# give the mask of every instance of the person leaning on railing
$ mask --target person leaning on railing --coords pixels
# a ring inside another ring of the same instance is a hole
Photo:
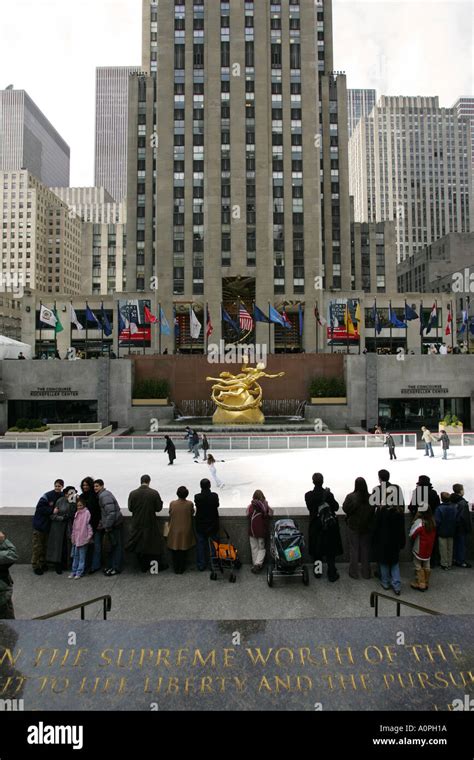
[[[18,554],[16,549],[12,542],[8,540],[3,532],[0,532],[0,619],[15,619],[14,609],[12,600],[13,586],[13,581],[9,572],[10,567],[18,560]]]

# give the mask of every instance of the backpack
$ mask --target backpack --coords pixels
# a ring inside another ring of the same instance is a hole
[[[323,502],[318,509],[318,516],[320,520],[323,531],[328,531],[332,529],[337,524],[337,519],[332,510],[327,502]]]

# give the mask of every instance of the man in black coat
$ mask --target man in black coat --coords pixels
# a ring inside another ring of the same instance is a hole
[[[450,502],[456,505],[456,530],[454,540],[453,564],[458,567],[467,568],[471,568],[471,564],[466,560],[466,545],[467,537],[472,531],[472,523],[468,500],[465,499],[464,488],[463,484],[453,484],[453,492],[450,497]]]
[[[322,577],[321,567],[323,558],[326,558],[328,569],[328,580],[335,583],[340,577],[336,569],[335,558],[343,552],[339,526],[336,514],[340,506],[329,488],[323,488],[324,479],[322,474],[316,472],[312,478],[314,489],[305,494],[305,502],[310,514],[309,535],[309,551],[314,563],[313,574],[318,579]],[[323,505],[327,505],[335,518],[331,523],[324,526],[321,517]]]
[[[200,481],[201,493],[195,495],[194,500],[196,511],[195,521],[197,544],[197,564],[200,571],[206,570],[209,560],[209,538],[216,539],[219,532],[219,516],[218,512],[219,504],[219,498],[217,493],[211,492],[211,482],[206,478]]]
[[[158,572],[165,570],[169,567],[163,560],[165,552],[164,542],[159,527],[157,515],[163,508],[163,502],[159,493],[150,487],[151,479],[149,475],[142,475],[140,487],[129,494],[128,503],[128,508],[132,515],[130,535],[126,546],[127,550],[135,553],[142,572],[150,571],[152,561],[157,562]]]
[[[41,496],[37,504],[33,521],[32,546],[32,559],[31,561],[34,573],[41,576],[47,570],[46,553],[48,536],[51,524],[51,517],[56,503],[63,495],[64,481],[61,479],[56,479],[54,483],[54,490],[47,492]]]

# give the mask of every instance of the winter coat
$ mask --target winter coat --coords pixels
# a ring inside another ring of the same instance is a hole
[[[62,563],[65,551],[65,540],[68,534],[67,532],[68,524],[74,518],[75,505],[68,502],[67,498],[63,495],[56,503],[55,507],[60,511],[56,514],[52,513],[50,518],[51,525],[48,537],[46,560],[53,563]]]
[[[193,527],[193,523],[194,505],[192,501],[184,499],[176,499],[170,503],[169,508],[170,523],[167,541],[167,545],[170,550],[177,551],[185,551],[195,546],[196,542]]]
[[[334,557],[343,553],[343,550],[339,526],[337,519],[333,527],[327,531],[323,529],[319,515],[319,508],[323,503],[327,503],[335,516],[339,508],[339,505],[330,489],[319,486],[315,486],[315,488],[305,494],[305,500],[307,508],[310,514],[309,533],[309,551],[314,561],[321,559],[325,556]]]
[[[376,508],[383,506],[393,507],[397,507],[403,512],[405,505],[403,492],[400,486],[388,482],[386,483],[382,483],[373,489],[370,499]]]
[[[159,527],[159,522],[156,514],[162,510],[163,503],[159,493],[155,490],[146,485],[142,485],[137,489],[131,492],[128,499],[128,508],[132,515],[131,527],[126,549],[140,555],[146,555],[160,557],[164,551],[164,542]]]
[[[365,499],[357,492],[353,492],[347,495],[342,508],[347,516],[347,524],[349,529],[363,535],[369,534],[371,532],[374,520],[375,510],[375,505],[371,504],[369,498]]]
[[[400,550],[404,548],[406,542],[405,529],[405,520],[404,515],[399,508],[383,506],[376,510],[372,542],[373,553],[375,561],[382,564],[391,566],[398,563]]]
[[[34,517],[33,518],[33,529],[39,532],[48,533],[50,529],[51,523],[50,518],[56,503],[62,496],[62,493],[52,490],[42,495],[37,504]]]
[[[203,439],[201,446],[202,449],[207,452],[209,450],[210,446],[210,445],[207,438]]]
[[[101,509],[99,503],[98,495],[92,490],[90,490],[85,493],[82,493],[80,498],[84,500],[86,504],[86,506],[90,513],[91,517],[90,523],[94,531],[96,531],[101,520]]]
[[[414,540],[414,543],[412,551],[415,557],[420,560],[429,560],[431,556],[436,538],[436,529],[432,529],[431,531],[427,531],[424,522],[421,518],[417,518],[413,523],[410,529],[410,538]]]
[[[169,454],[170,461],[174,461],[176,458],[176,449],[175,445],[170,438],[169,440],[167,440],[164,452]]]
[[[249,520],[249,528],[248,532],[249,536],[256,538],[265,539],[268,537],[270,524],[270,519],[273,514],[273,510],[271,509],[266,501],[262,501],[254,499],[248,507],[246,513]]]
[[[469,509],[469,505],[465,498],[459,495],[453,493],[450,497],[450,501],[456,505],[457,509],[456,532],[457,535],[466,535],[472,533],[472,528],[471,517]]]
[[[93,535],[93,530],[90,524],[90,514],[87,508],[80,509],[77,509],[74,519],[71,537],[71,541],[74,546],[81,547],[87,545],[90,541]]]
[[[98,499],[101,512],[101,527],[107,531],[119,526],[123,521],[123,516],[119,505],[116,499],[112,493],[106,489],[103,489],[98,495]]]
[[[428,488],[428,504],[432,514],[433,514],[440,503],[440,498],[437,492],[431,484],[428,486],[423,486],[417,485],[412,494],[412,497],[408,509],[413,515],[417,513],[418,508],[424,501],[424,489]]]
[[[218,515],[219,499],[218,494],[207,490],[195,495],[194,501],[196,508],[195,526],[198,533],[208,536],[214,536],[218,534],[219,528],[219,513]]]
[[[18,554],[16,549],[12,542],[6,539],[0,543],[0,607],[1,607],[11,600],[13,589],[13,582],[8,569],[19,559]]]
[[[443,450],[448,450],[450,447],[450,440],[446,432],[444,432],[446,431],[442,432],[440,437],[439,440],[441,441],[441,445]]]
[[[199,434],[195,433],[191,435],[191,442],[193,447],[197,445],[199,445],[200,441]]]
[[[437,535],[441,538],[453,538],[456,532],[457,512],[456,504],[450,503],[443,503],[440,506],[436,508],[434,516],[437,528]]]
[[[394,451],[395,449],[395,442],[392,436],[391,435],[387,435],[385,440],[384,443],[384,447],[386,444],[389,448],[389,451]]]
[[[428,444],[433,443],[437,440],[429,430],[425,430],[421,436],[423,441]]]

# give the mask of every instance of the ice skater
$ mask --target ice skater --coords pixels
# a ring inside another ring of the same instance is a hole
[[[173,465],[176,458],[176,449],[175,445],[170,437],[171,436],[166,435],[165,438],[166,442],[166,446],[164,452],[168,453],[169,461],[168,466]]]
[[[439,438],[438,439],[441,443],[443,454],[442,459],[445,460],[448,458],[448,451],[450,447],[450,440],[446,430],[443,429]]]
[[[205,463],[208,465],[211,477],[214,483],[217,488],[224,488],[225,486],[224,482],[220,480],[215,467],[216,461],[212,454],[208,454],[207,459]],[[220,462],[225,462],[225,460],[216,460]],[[198,462],[196,459],[195,461],[197,464]]]
[[[202,439],[201,447],[203,451],[203,460],[205,461],[207,457],[207,453],[210,447],[207,437],[204,433]]]
[[[425,451],[425,456],[430,456],[432,459],[434,456],[432,444],[436,439],[428,429],[424,425],[421,429],[422,433],[422,440],[424,441]]]
[[[396,460],[397,458],[395,452],[395,442],[391,434],[387,433],[385,438],[384,445],[388,446],[390,456],[390,460],[394,459]]]

